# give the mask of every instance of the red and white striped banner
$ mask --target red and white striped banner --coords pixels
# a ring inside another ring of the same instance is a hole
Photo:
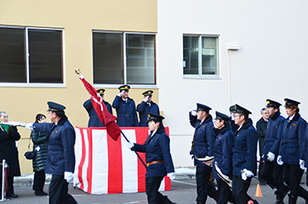
[[[86,192],[92,194],[130,193],[137,192],[145,192],[145,177],[146,169],[133,151],[130,150],[125,139],[121,137],[116,141],[109,136],[107,134],[106,128],[85,128],[75,127],[76,134],[75,153],[76,160],[74,178],[74,185]],[[146,140],[149,133],[149,129],[144,127],[137,128],[123,127],[122,130],[131,143],[136,143],[143,144]],[[170,178],[166,176],[162,182],[159,190],[162,191],[167,190],[171,190],[171,183]],[[138,153],[144,162],[145,160],[145,153]],[[166,132],[169,136],[169,128],[166,126]]]

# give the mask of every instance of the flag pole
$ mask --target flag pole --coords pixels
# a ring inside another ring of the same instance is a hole
[[[141,161],[145,168],[147,168],[146,164],[144,162],[140,156],[136,151],[137,150],[132,149],[136,154],[140,161]],[[122,131],[121,132],[121,133],[125,139],[128,143],[131,143]]]

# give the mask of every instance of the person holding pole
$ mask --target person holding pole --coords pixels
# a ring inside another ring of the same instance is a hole
[[[158,190],[163,179],[167,174],[171,180],[175,178],[174,168],[172,158],[170,152],[170,140],[168,136],[165,132],[165,129],[162,123],[164,117],[160,115],[149,113],[148,116],[148,124],[150,131],[150,133],[145,143],[143,144],[135,144],[131,146],[131,149],[137,151],[146,153],[147,170],[146,177],[146,191],[148,202],[150,204],[172,204],[173,202],[169,200],[167,196],[163,196]]]

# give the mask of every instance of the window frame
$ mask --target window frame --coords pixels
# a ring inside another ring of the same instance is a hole
[[[137,32],[117,31],[97,30],[93,29],[92,32],[92,37],[94,32],[99,33],[106,33],[111,34],[113,33],[118,34],[122,34],[122,49],[123,54],[122,58],[123,62],[123,68],[122,66],[123,72],[123,76],[124,80],[123,84],[126,84],[127,84],[127,65],[126,44],[126,36],[127,34],[148,35],[154,35],[154,78],[155,84],[135,84],[129,83],[132,89],[133,88],[158,88],[157,81],[157,61],[156,57],[157,57],[156,51],[157,51],[156,47],[157,43],[157,33],[145,32]],[[103,87],[108,88],[118,88],[121,84],[95,84],[94,81],[93,82],[93,87],[95,88],[99,88]],[[93,48],[93,37],[92,40],[92,63],[93,79],[94,80],[94,61],[93,55],[94,57]]]
[[[182,65],[182,69],[183,79],[221,79],[221,49],[220,34],[207,34],[187,33],[183,33],[182,38],[182,64],[183,66],[184,58],[184,45],[183,40],[185,36],[189,36],[198,37],[198,46],[199,50],[198,57],[198,74],[184,74],[184,69]],[[214,75],[208,74],[202,74],[202,37],[213,37],[217,38],[217,50],[218,48],[217,55],[218,58],[217,63],[217,74],[212,74]]]
[[[24,29],[25,35],[25,55],[26,69],[26,74],[27,82],[23,83],[17,82],[0,82],[0,87],[54,87],[58,88],[61,87],[65,87],[66,82],[65,77],[65,44],[64,39],[65,41],[64,34],[64,29],[62,28],[51,28],[43,27],[23,26],[16,26],[4,25],[0,25],[1,28],[7,28]],[[29,69],[30,69],[29,64],[29,29],[42,30],[54,30],[61,31],[62,45],[62,72],[63,82],[61,83],[32,83],[28,80],[30,80]]]

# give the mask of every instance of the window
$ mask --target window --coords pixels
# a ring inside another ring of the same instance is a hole
[[[63,83],[63,79],[62,38],[62,31],[60,30],[43,29],[33,28],[22,28],[0,27],[0,83],[24,83],[28,84],[49,83]]]
[[[183,35],[183,73],[185,77],[191,77],[204,78],[218,75],[218,37],[205,36],[193,35]]]
[[[94,84],[139,84],[152,85],[156,83],[155,76],[155,35],[151,34],[114,33],[94,31],[93,34],[93,54]]]

